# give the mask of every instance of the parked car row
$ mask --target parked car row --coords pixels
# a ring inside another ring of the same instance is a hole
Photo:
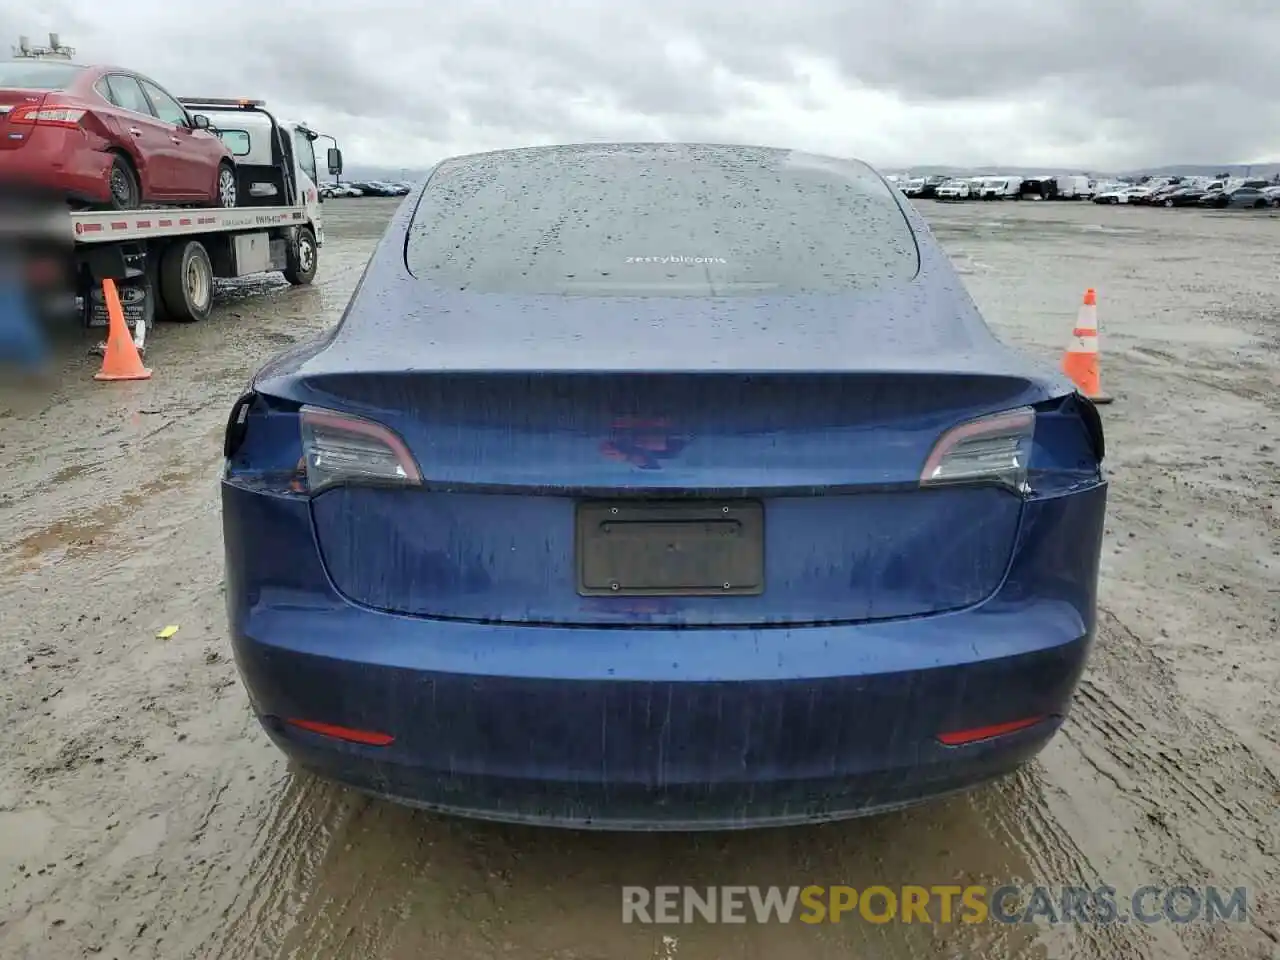
[[[1140,185],[1118,185],[1095,195],[1093,199],[1095,203],[1115,205],[1121,204],[1172,207],[1202,207],[1222,209],[1260,209],[1280,207],[1280,185],[1266,180],[1217,180],[1209,181],[1175,178],[1163,178]]]
[[[987,200],[1002,199],[1072,200],[1087,199],[1093,195],[1095,181],[1084,175],[1050,175],[1031,177],[1004,175],[986,175],[970,177],[954,177],[938,176],[906,178],[888,177],[904,194],[914,199],[960,200],[977,199]]]
[[[1259,179],[1217,179],[1189,177],[1149,177],[1138,183],[1118,180],[1095,179],[1082,175],[1024,177],[987,175],[970,177],[887,177],[905,195],[913,199],[933,199],[941,201],[990,200],[1089,200],[1102,205],[1151,205],[1167,207],[1191,207],[1258,209],[1280,207],[1280,183]]]
[[[326,199],[339,198],[352,198],[368,196],[387,197],[406,196],[412,188],[411,184],[404,182],[366,181],[347,181],[349,182],[322,185],[319,189],[321,197]]]

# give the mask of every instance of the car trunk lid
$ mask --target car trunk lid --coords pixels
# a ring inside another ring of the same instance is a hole
[[[784,625],[860,621],[927,614],[969,606],[992,594],[1005,574],[1022,514],[1020,496],[995,486],[920,489],[921,469],[940,436],[961,421],[1043,399],[1043,387],[1023,376],[935,369],[887,373],[851,370],[826,374],[699,372],[473,372],[412,370],[319,373],[297,380],[294,391],[321,405],[374,420],[397,432],[422,469],[423,488],[393,490],[346,485],[313,498],[314,533],[333,583],[354,602],[403,614],[487,621],[557,624]],[[725,584],[696,581],[728,569]],[[610,578],[630,580],[611,590]]]

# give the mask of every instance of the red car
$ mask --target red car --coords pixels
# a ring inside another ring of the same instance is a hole
[[[132,71],[113,67],[78,65],[62,61],[29,59],[0,62],[0,180],[63,193],[73,204],[129,210],[150,203],[223,207],[237,205],[237,182],[233,155],[220,138],[209,130],[208,118],[193,116],[157,83]]]

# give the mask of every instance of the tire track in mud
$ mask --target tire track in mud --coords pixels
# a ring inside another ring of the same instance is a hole
[[[1206,777],[1208,765],[1182,746],[1167,746],[1145,749],[1140,745],[1157,737],[1150,727],[1124,709],[1117,700],[1092,681],[1083,682],[1072,711],[1078,715],[1077,730],[1068,734],[1095,770],[1108,776],[1120,791],[1142,803],[1149,820],[1167,833],[1172,828],[1171,815],[1182,813],[1241,844],[1254,846],[1264,854],[1269,848],[1259,809],[1250,809],[1242,800],[1234,799],[1218,779],[1208,775],[1213,791],[1199,785],[1197,776]],[[1247,764],[1263,775],[1270,776],[1245,746],[1235,743],[1225,747],[1232,753],[1245,755],[1232,761],[1237,764]],[[1165,797],[1154,796],[1148,791],[1153,784],[1171,788]],[[1111,761],[1106,764],[1093,749],[1096,745]],[[1179,819],[1179,828],[1186,829],[1187,821]],[[1214,758],[1214,767],[1221,763],[1221,755]]]
[[[1173,672],[1138,635],[1105,608],[1099,610],[1099,640],[1092,669],[1082,681],[1063,735],[1095,773],[1113,786],[1119,800],[1137,814],[1133,853],[1147,877],[1143,882],[1249,888],[1250,918],[1260,946],[1279,944],[1275,895],[1280,877],[1280,779],[1255,752],[1209,719],[1194,715],[1179,697]],[[1194,924],[1162,927],[1160,933],[1176,932],[1190,957],[1244,956],[1222,951],[1238,948],[1223,925]]]
[[[426,943],[436,944],[442,955],[507,957],[590,956],[588,935],[565,941],[567,929],[590,931],[613,947],[600,957],[632,956],[639,931],[626,932],[618,923],[616,901],[599,897],[622,883],[763,884],[849,883],[859,888],[881,883],[986,883],[989,888],[1012,882],[1098,885],[1097,872],[1039,798],[1038,776],[1028,774],[994,789],[877,820],[755,837],[653,839],[542,833],[444,820],[348,794],[346,801],[331,801],[324,787],[300,785],[292,804],[316,804],[311,812],[276,813],[254,842],[258,851],[245,873],[256,880],[231,910],[225,928],[196,955],[214,960],[320,957],[330,960],[417,957]],[[1037,955],[1038,930],[1000,925],[880,926],[851,921],[833,929],[791,926],[697,927],[675,930],[677,945],[689,956],[969,958],[1024,958]],[[1100,926],[1058,933],[1069,951],[1050,956],[1094,959],[1149,956],[1142,930]],[[991,863],[991,852],[1012,849],[1016,854]],[[979,849],[984,872],[971,873]]]
[[[1001,876],[988,878],[988,886],[995,887],[1007,884],[1046,885],[1051,887],[1076,886],[1093,890],[1108,884],[1115,886],[1115,878],[1103,874],[1052,808],[1045,795],[1047,788],[1042,770],[1035,764],[1017,773],[1011,781],[1021,786],[1019,802],[994,806],[989,811],[1028,863],[1029,868],[1025,876]],[[1075,925],[1050,931],[1041,926],[1041,933],[1051,932],[1065,952],[1051,954],[1064,960],[1107,960],[1114,957],[1136,958],[1150,956],[1151,937],[1139,928],[1131,926]]]
[[[234,830],[253,829],[249,858],[243,863],[243,875],[249,881],[240,886],[233,900],[223,912],[223,925],[203,944],[188,955],[194,960],[250,960],[277,956],[300,915],[316,879],[329,844],[338,832],[334,827],[345,819],[349,801],[340,790],[315,779],[286,772],[263,807],[238,817]]]

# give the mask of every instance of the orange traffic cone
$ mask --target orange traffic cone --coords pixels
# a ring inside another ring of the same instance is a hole
[[[116,286],[113,279],[103,279],[103,292],[109,319],[109,331],[101,370],[94,378],[100,381],[134,381],[151,379],[152,371],[144,367],[137,347],[126,322]]]
[[[1070,343],[1064,355],[1062,367],[1064,372],[1076,385],[1081,393],[1096,404],[1112,403],[1112,398],[1102,392],[1100,381],[1096,292],[1091,288],[1085,292]]]

